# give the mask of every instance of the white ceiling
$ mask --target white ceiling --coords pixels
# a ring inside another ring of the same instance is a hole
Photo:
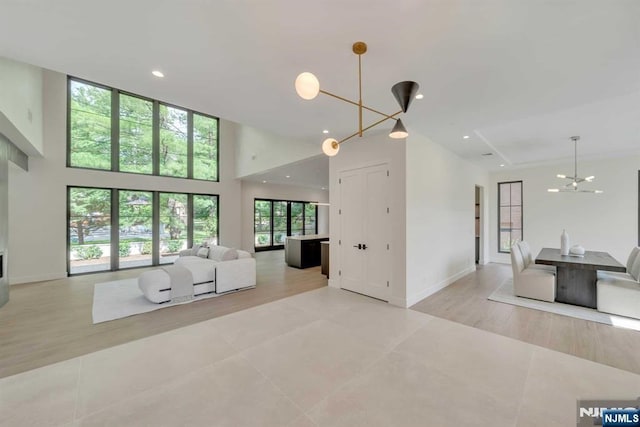
[[[294,185],[318,189],[328,189],[329,185],[329,157],[323,155],[319,155],[260,173],[241,178],[247,181],[252,181],[262,183]]]
[[[300,143],[321,142],[325,127],[338,139],[355,131],[357,117],[355,107],[322,95],[312,102],[297,98],[292,83],[300,71],[312,71],[319,77],[322,88],[352,99],[357,98],[357,57],[350,51],[353,41],[365,40],[370,49],[363,57],[363,103],[389,113],[398,110],[389,88],[399,80],[416,80],[426,98],[413,104],[404,121],[409,131],[420,133],[489,169],[538,163],[573,156],[568,137],[580,134],[580,154],[593,156],[640,152],[640,0],[448,0],[327,0],[311,2],[294,0],[251,1],[245,0],[151,0],[92,2],[84,0],[0,0],[0,55],[125,89],[298,139]],[[151,77],[152,69],[161,69],[167,76],[162,80]],[[365,122],[375,119],[366,114]]]

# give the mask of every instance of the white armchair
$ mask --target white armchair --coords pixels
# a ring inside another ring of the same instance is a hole
[[[530,268],[543,270],[555,273],[557,267],[548,265],[541,265],[535,264],[530,248],[529,244],[525,241],[520,240],[513,246],[517,246],[521,253],[523,258],[524,264],[524,269]]]
[[[552,302],[555,300],[556,292],[556,276],[555,272],[544,269],[527,267],[519,246],[516,244],[511,247],[511,261],[513,273],[513,280],[514,294],[517,296]]]
[[[629,255],[626,266],[627,273],[598,272],[597,281],[597,310],[608,313],[640,319],[640,247],[634,247]]]

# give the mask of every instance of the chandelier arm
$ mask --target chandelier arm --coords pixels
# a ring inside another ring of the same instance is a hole
[[[363,108],[362,97],[362,74],[361,59],[361,55],[358,55],[358,70],[359,92],[359,103],[358,107],[359,121],[359,136],[362,137],[363,131],[362,125],[363,121],[363,117],[362,112]]]
[[[321,89],[320,88],[319,92],[324,94],[346,102],[355,106],[359,106],[359,103],[329,92]],[[392,116],[362,104],[362,108],[371,112],[378,114],[387,118],[394,118],[394,116]]]
[[[390,119],[395,119],[395,117],[403,112],[401,109],[400,111],[399,111],[376,122],[362,129],[362,133]],[[339,141],[338,140],[338,144],[341,144],[354,137],[359,135],[360,131],[357,131],[351,135]]]
[[[577,138],[574,138],[574,180],[577,180],[578,178],[577,165]]]

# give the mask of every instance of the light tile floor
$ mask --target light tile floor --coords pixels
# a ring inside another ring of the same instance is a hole
[[[400,309],[356,294],[330,288],[320,289],[104,350],[0,380],[0,426],[52,425],[69,426],[100,425],[125,426],[477,426],[568,426],[576,424],[576,399],[634,399],[640,396],[640,376],[624,371],[411,310]]]

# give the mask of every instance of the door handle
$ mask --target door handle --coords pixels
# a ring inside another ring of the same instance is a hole
[[[362,249],[365,250],[367,249],[367,245],[366,244],[362,244]]]
[[[362,244],[359,244],[357,245],[352,246],[355,248],[362,249]]]

